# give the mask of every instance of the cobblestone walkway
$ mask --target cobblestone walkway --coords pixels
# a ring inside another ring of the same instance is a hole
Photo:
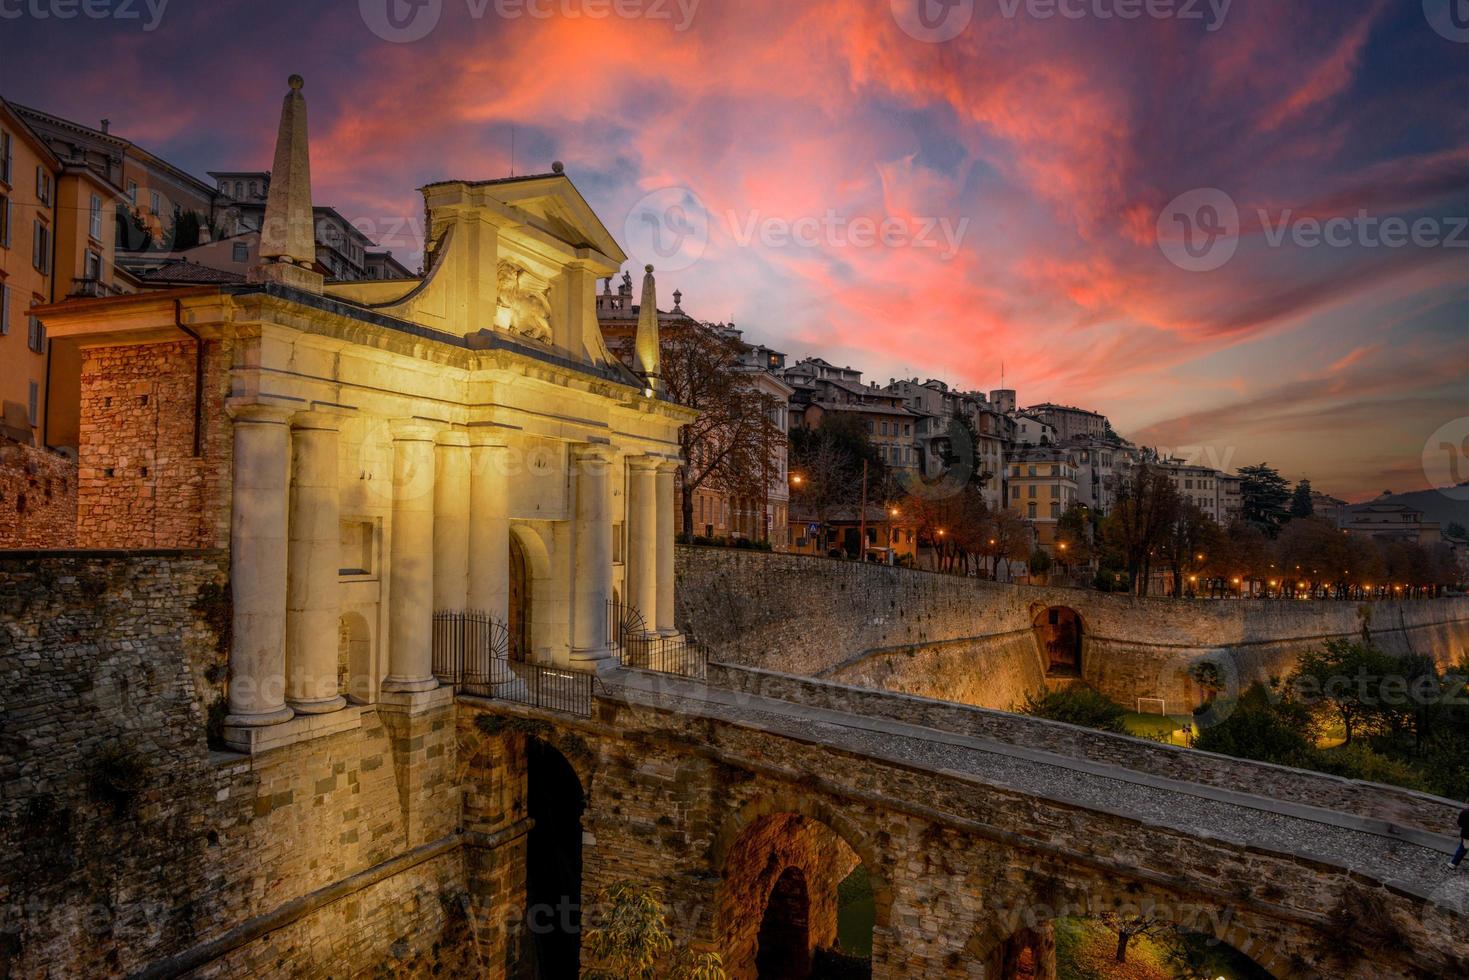
[[[852,753],[927,769],[1125,817],[1203,837],[1211,837],[1313,859],[1358,872],[1411,893],[1461,905],[1469,896],[1469,864],[1456,875],[1445,868],[1453,840],[1411,829],[1388,829],[1380,821],[1146,774],[1127,769],[889,720],[744,694],[668,676],[620,670],[605,679],[609,694],[635,704],[706,716],[807,741],[815,740]]]

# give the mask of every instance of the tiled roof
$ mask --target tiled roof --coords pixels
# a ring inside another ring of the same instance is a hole
[[[145,282],[159,284],[192,284],[231,285],[245,282],[245,277],[239,273],[222,270],[182,260],[176,260],[164,264],[153,270],[136,274],[139,279]]]

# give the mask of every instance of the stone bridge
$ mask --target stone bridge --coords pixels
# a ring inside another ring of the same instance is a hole
[[[619,672],[602,684],[592,719],[576,719],[489,700],[460,697],[458,730],[471,784],[495,789],[465,800],[464,827],[487,846],[470,845],[471,890],[484,909],[530,908],[524,922],[480,919],[481,947],[524,963],[527,943],[547,944],[550,908],[626,879],[661,888],[680,942],[720,952],[732,977],[805,975],[773,971],[771,961],[804,964],[835,939],[837,885],[858,862],[866,868],[874,897],[873,977],[1012,977],[1027,957],[1040,976],[1054,976],[1053,919],[1115,911],[1147,914],[1230,945],[1277,977],[1426,977],[1464,974],[1462,886],[1443,867],[1451,840],[1426,828],[1451,826],[1455,810],[1448,801],[1269,766],[1195,754],[1202,779],[1164,773],[1183,758],[1162,746],[1009,715],[1009,731],[997,727],[998,713],[715,664],[709,684],[638,672]],[[506,838],[506,831],[545,808],[581,813],[580,824],[560,827],[562,848],[580,843],[580,880],[548,895],[534,873],[551,838]],[[512,869],[525,863],[540,894],[516,894]],[[1141,748],[1138,767],[1102,759],[1124,757]]]

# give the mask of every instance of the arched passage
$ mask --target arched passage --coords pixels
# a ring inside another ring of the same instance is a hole
[[[1083,624],[1080,615],[1073,609],[1063,606],[1042,607],[1034,616],[1033,624],[1038,646],[1042,652],[1047,676],[1071,677],[1080,676],[1082,671]]]
[[[802,980],[810,976],[812,946],[809,926],[810,898],[803,869],[794,866],[785,869],[776,881],[767,900],[757,938],[756,971],[759,980]]]
[[[534,976],[541,978],[575,977],[579,975],[582,850],[582,817],[586,800],[576,771],[563,755],[547,743],[534,738],[527,740],[527,815],[533,823],[527,837],[526,868],[526,925],[534,957]]]
[[[531,583],[524,549],[517,536],[511,535],[509,543],[508,614],[509,658],[518,662],[526,662],[530,657],[529,632],[531,603]]]
[[[890,894],[863,838],[840,818],[823,807],[800,799],[766,798],[748,804],[727,823],[716,840],[713,856],[721,876],[716,921],[719,950],[731,980],[803,980],[807,977],[863,975],[878,935],[886,931]]]

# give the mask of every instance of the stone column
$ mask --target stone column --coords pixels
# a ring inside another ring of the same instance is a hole
[[[574,567],[572,571],[573,611],[572,666],[584,669],[596,669],[600,662],[608,661],[611,653],[606,642],[606,609],[611,590],[611,524],[609,516],[608,474],[612,458],[611,448],[602,445],[581,446],[573,452],[576,474]]]
[[[438,686],[432,672],[432,649],[434,585],[434,530],[435,438],[440,426],[419,419],[397,420],[392,425],[394,444],[393,501],[389,575],[389,675],[382,684],[385,692],[409,693],[431,690]]]
[[[657,546],[656,628],[663,636],[672,636],[678,633],[675,623],[675,505],[674,482],[678,464],[667,460],[659,466],[657,473]]]
[[[285,703],[285,626],[287,602],[287,529],[290,409],[260,404],[231,404],[228,411],[234,420],[231,533],[231,582],[233,606],[228,726],[256,727],[282,723],[294,716]]]
[[[658,585],[658,504],[657,487],[659,459],[644,456],[629,459],[629,492],[627,506],[627,600],[645,619],[647,632],[654,632],[656,628]]]
[[[433,606],[435,611],[465,611],[468,600],[470,510],[470,452],[468,434],[462,431],[450,431],[440,435],[435,451],[434,512],[433,516],[434,590]]]
[[[346,705],[338,690],[340,529],[338,437],[338,419],[317,411],[297,414],[293,419],[288,564],[288,597],[286,627],[286,699],[298,713],[318,714],[334,711]]]
[[[499,438],[477,433],[471,435],[470,464],[470,497],[468,596],[469,608],[480,611],[501,622],[508,621],[509,567],[509,521],[508,517],[509,449]]]

